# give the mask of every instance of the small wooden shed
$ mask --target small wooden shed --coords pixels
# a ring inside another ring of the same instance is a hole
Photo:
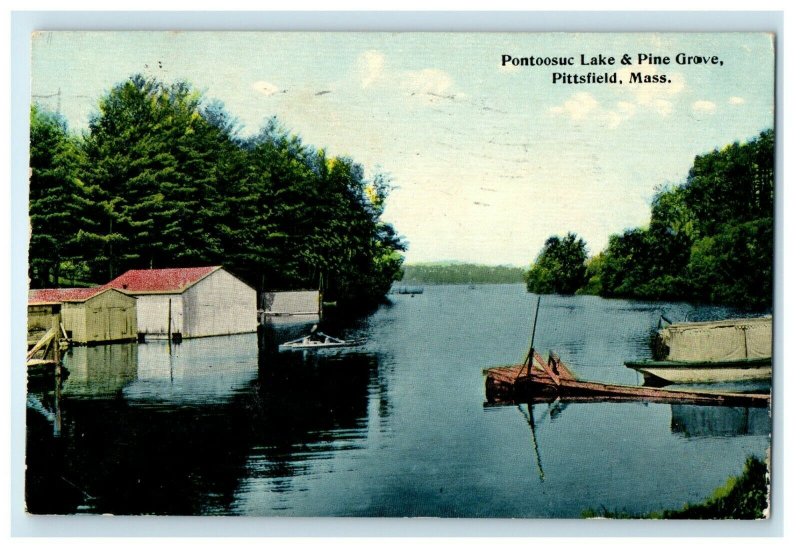
[[[45,334],[52,328],[60,329],[61,317],[60,311],[61,307],[61,302],[39,302],[28,304],[27,326],[28,336],[28,346],[33,345]]]
[[[257,295],[254,289],[219,266],[206,267],[130,270],[105,285],[137,298],[137,311],[138,333],[146,338],[162,338],[171,337],[175,339],[255,332],[257,327]]]
[[[135,340],[137,320],[136,299],[112,288],[100,287],[32,290],[29,294],[29,323],[39,321],[40,309],[56,303],[60,304],[61,319],[67,336],[74,344],[95,344]]]

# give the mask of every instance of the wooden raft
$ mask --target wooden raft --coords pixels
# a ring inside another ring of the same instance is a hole
[[[639,386],[617,385],[578,380],[575,376],[556,354],[551,353],[547,362],[532,349],[525,364],[491,368],[486,371],[486,394],[488,403],[549,402],[558,398],[563,401],[586,402],[615,401],[615,402],[648,401],[662,403],[681,403],[685,404],[766,407],[770,402],[770,394],[737,393],[709,391],[677,390]]]

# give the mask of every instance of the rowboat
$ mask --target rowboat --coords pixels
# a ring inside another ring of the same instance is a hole
[[[646,385],[664,385],[674,383],[714,383],[771,379],[772,372],[772,317],[762,317],[703,322],[672,323],[657,332],[655,340],[653,359],[625,362],[626,366],[642,373]]]
[[[362,344],[363,340],[343,340],[326,334],[321,332],[317,332],[287,342],[278,346],[279,350],[317,350],[343,348],[357,346]]]
[[[636,370],[644,375],[644,384],[654,386],[675,383],[706,383],[729,382],[770,379],[772,375],[772,359],[768,358],[719,361],[704,361],[646,360],[625,362],[626,366]]]

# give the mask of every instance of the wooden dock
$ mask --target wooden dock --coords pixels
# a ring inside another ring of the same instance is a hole
[[[705,405],[765,407],[770,405],[770,394],[764,394],[665,389],[640,386],[618,385],[579,380],[560,359],[556,354],[550,353],[548,361],[531,349],[525,364],[491,368],[486,371],[486,396],[489,404],[552,401],[558,398],[563,401],[588,402],[618,402],[647,401],[661,403],[677,403]]]

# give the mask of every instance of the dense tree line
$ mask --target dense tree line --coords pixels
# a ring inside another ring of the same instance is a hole
[[[362,166],[347,157],[328,157],[325,151],[307,145],[271,118],[254,137],[240,138],[238,125],[219,102],[207,101],[186,82],[167,84],[137,75],[121,83],[100,99],[97,114],[91,119],[88,131],[81,135],[70,134],[63,119],[34,105],[31,112],[30,252],[29,271],[32,287],[55,286],[74,280],[102,283],[131,268],[155,268],[220,264],[259,289],[325,288],[327,299],[366,304],[376,302],[401,275],[403,242],[391,226],[380,219],[390,186],[384,174],[366,178]]]
[[[511,284],[523,282],[524,269],[510,266],[496,266],[461,263],[434,263],[432,264],[421,264],[407,265],[403,268],[405,272],[402,282],[409,284],[429,284],[433,285],[444,284]]]
[[[736,143],[696,157],[685,183],[658,191],[652,202],[649,227],[632,229],[611,236],[608,246],[603,252],[580,264],[574,262],[568,265],[550,261],[551,237],[528,275],[529,289],[540,292],[576,292],[606,296],[664,300],[674,299],[733,304],[759,309],[769,308],[772,303],[773,276],[774,168],[774,131],[768,130],[744,144]],[[585,275],[585,282],[578,287],[557,288],[545,285],[531,286],[531,280],[554,276],[559,268],[558,277],[577,279]]]

